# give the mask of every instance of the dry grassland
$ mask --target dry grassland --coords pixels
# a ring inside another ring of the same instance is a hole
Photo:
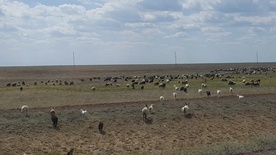
[[[262,64],[230,64],[158,65],[134,65],[112,66],[76,66],[22,67],[0,67],[0,154],[65,154],[73,147],[75,154],[193,154],[243,154],[247,155],[276,154],[276,74],[272,72],[252,75],[234,74],[229,72],[223,74],[233,76],[232,80],[236,82],[233,95],[228,92],[229,86],[219,78],[207,81],[208,88],[212,93],[211,97],[197,95],[197,90],[205,79],[188,79],[190,86],[187,93],[177,91],[177,101],[172,99],[173,85],[181,86],[178,79],[170,81],[164,89],[156,87],[152,84],[146,84],[143,91],[138,84],[134,89],[125,87],[130,81],[118,80],[119,87],[114,84],[110,86],[105,86],[106,82],[103,78],[109,76],[134,76],[200,74],[204,74],[216,69],[260,67],[275,67],[275,63],[266,63]],[[145,104],[154,104],[154,113],[149,115],[151,123],[143,123],[141,111]],[[58,129],[53,129],[50,118],[49,110],[54,105],[59,120]],[[244,77],[246,80],[261,79],[261,85],[257,87],[245,86],[241,81]],[[19,86],[7,88],[6,83],[20,82],[24,81],[27,85],[23,86],[23,91],[19,91]],[[52,80],[73,81],[74,85],[52,85]],[[19,108],[25,104],[29,106],[29,117],[24,117]],[[184,103],[189,103],[189,115],[184,116],[180,110]],[[99,121],[104,122],[104,133],[100,134],[98,130]],[[158,100],[160,95],[165,95],[164,105]],[[239,100],[235,94],[241,94],[245,96],[245,100]],[[216,89],[221,89],[222,93],[219,98],[215,93]],[[85,109],[89,112],[82,115],[79,109]],[[101,77],[101,80],[91,79],[94,77]],[[91,90],[92,86],[96,86],[96,91]],[[46,81],[50,81],[46,86]]]

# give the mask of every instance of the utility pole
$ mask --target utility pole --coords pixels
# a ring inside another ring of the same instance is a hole
[[[177,65],[177,61],[176,52],[175,53],[175,65]]]
[[[256,52],[257,63],[258,65],[258,52]]]
[[[73,51],[73,65],[75,68],[75,56]]]

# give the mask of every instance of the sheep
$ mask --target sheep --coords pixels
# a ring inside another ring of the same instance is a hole
[[[208,97],[212,96],[211,95],[211,92],[210,91],[206,91],[207,98]]]
[[[93,91],[97,90],[96,89],[96,87],[94,86],[90,89]]]
[[[160,97],[159,99],[162,104],[164,101],[164,96],[160,96]]]
[[[188,88],[189,88],[189,84],[186,84],[185,87]]]
[[[217,89],[217,93],[218,97],[220,97],[221,91],[220,89]]]
[[[57,126],[58,121],[58,117],[55,115],[55,111],[53,107],[50,111],[51,118],[53,125],[54,128],[58,127]]]
[[[20,91],[23,91],[23,87],[20,87]]]
[[[98,128],[100,133],[103,133],[103,129],[104,125],[103,122],[99,122]]]
[[[201,86],[203,88],[207,88],[207,85],[204,83],[202,83]]]
[[[149,107],[149,111],[152,115],[153,111],[153,105],[152,103]]]
[[[23,105],[21,108],[21,113],[23,113],[24,112],[26,117],[29,117],[28,113],[28,109],[29,109],[27,105]]]
[[[186,115],[188,108],[189,110],[188,104],[185,104],[181,109],[182,113],[185,115]]]
[[[87,113],[87,110],[80,109],[81,113],[83,114]]]
[[[143,120],[146,121],[147,119],[147,114],[149,113],[147,103],[144,108],[142,110]]]
[[[68,151],[67,155],[73,155],[73,150],[75,149],[71,148],[69,152]]]
[[[229,91],[232,95],[233,92],[233,88],[231,87],[230,86]]]
[[[244,99],[244,96],[237,94],[239,100],[240,99]]]
[[[171,95],[173,95],[173,99],[176,100],[177,100],[176,96],[177,98],[177,93],[175,92]]]
[[[198,89],[198,94],[201,95],[202,95],[203,90],[202,89]]]

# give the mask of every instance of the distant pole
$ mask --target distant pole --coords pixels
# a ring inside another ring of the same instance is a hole
[[[258,52],[256,52],[257,63],[258,65]]]
[[[175,54],[175,65],[177,65],[177,60],[176,51]]]
[[[73,54],[73,65],[75,68],[75,60],[74,51]]]

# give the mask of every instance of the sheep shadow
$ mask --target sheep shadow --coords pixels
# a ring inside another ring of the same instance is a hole
[[[143,121],[147,124],[152,124],[153,123],[153,119],[149,117],[150,118],[147,118]]]
[[[104,131],[100,131],[101,136],[102,135],[105,135],[107,133]]]
[[[194,116],[190,113],[187,114],[185,114],[184,117],[190,119]]]

